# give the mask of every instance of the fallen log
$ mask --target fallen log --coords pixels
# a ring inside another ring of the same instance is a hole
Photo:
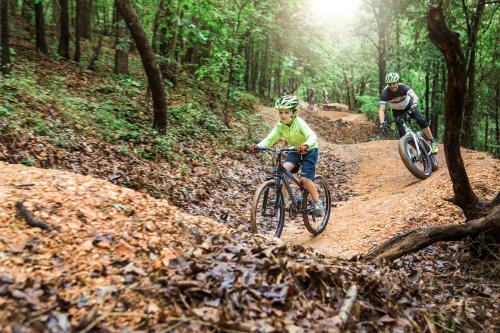
[[[346,297],[344,301],[338,316],[339,321],[338,322],[337,329],[343,330],[348,320],[355,301],[357,294],[357,286],[355,285],[351,285],[346,295]]]
[[[382,259],[393,260],[405,255],[418,251],[440,241],[458,241],[468,237],[475,238],[481,234],[488,233],[492,235],[496,235],[500,234],[500,206],[495,206],[487,216],[460,224],[452,224],[420,229],[416,229],[390,239],[379,246],[371,250],[363,259],[374,260],[380,260]]]

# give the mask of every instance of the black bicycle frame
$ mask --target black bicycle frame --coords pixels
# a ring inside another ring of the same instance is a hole
[[[302,192],[303,193],[308,190],[293,176],[293,174],[285,168],[282,164],[281,160],[281,156],[282,152],[279,150],[276,162],[276,166],[274,170],[274,177],[276,181],[276,185],[278,186],[277,191],[283,196],[281,185],[281,181],[285,184],[287,191],[290,196],[295,207],[300,211],[300,208],[296,198],[295,193],[292,189],[290,183],[287,178],[291,179],[295,184],[297,184]]]

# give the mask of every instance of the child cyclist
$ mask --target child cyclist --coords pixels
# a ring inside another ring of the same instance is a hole
[[[311,129],[304,120],[296,115],[299,108],[299,102],[296,96],[287,95],[278,98],[275,104],[275,108],[279,111],[280,120],[274,127],[269,135],[259,143],[250,145],[249,150],[252,154],[259,148],[268,148],[275,144],[280,138],[284,138],[288,145],[296,147],[297,151],[289,153],[283,165],[288,171],[297,172],[300,166],[302,166],[301,177],[302,184],[306,187],[314,201],[314,215],[318,216],[324,214],[324,207],[319,197],[317,189],[314,183],[316,166],[318,159],[318,151],[317,136]]]

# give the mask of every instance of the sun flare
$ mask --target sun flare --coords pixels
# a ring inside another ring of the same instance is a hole
[[[360,0],[311,0],[311,10],[314,15],[320,18],[327,19],[344,19],[346,20],[352,17],[354,17],[360,5]]]

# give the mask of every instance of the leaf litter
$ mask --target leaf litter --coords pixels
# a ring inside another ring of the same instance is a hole
[[[418,255],[399,260],[388,266],[346,261],[323,256],[314,250],[228,228],[207,218],[188,215],[164,201],[95,178],[60,171],[32,168],[0,162],[0,296],[0,328],[2,332],[205,332],[241,331],[248,332],[328,332],[335,330],[366,331],[411,331],[419,328],[440,331],[459,327],[469,330],[494,331],[500,302],[498,284],[472,277],[464,279],[462,269],[446,258],[446,253],[432,248]],[[21,200],[34,217],[59,229],[45,230],[27,225],[25,218],[16,214],[15,204]],[[359,290],[347,322],[341,323],[338,315],[346,300],[346,292],[354,285]]]

